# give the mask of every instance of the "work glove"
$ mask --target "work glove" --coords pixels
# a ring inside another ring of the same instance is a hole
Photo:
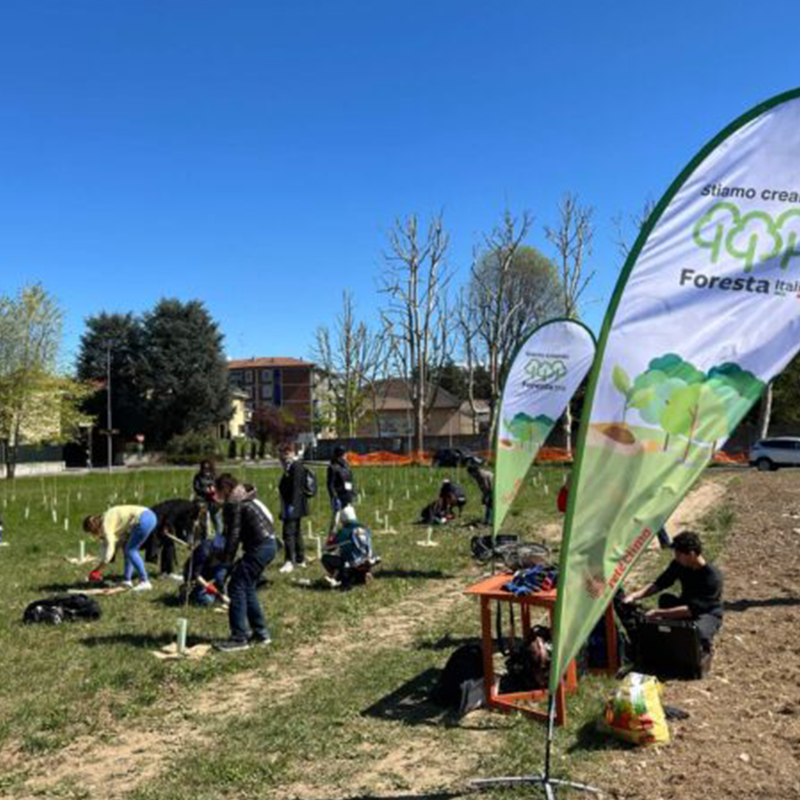
[[[104,580],[102,571],[98,569],[90,572],[88,576],[88,583],[100,583]]]
[[[225,537],[221,534],[215,534],[212,541],[212,550],[219,552],[225,550]]]

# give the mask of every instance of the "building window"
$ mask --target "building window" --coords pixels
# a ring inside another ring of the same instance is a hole
[[[235,370],[229,372],[229,381],[230,385],[237,386],[241,386],[243,382],[243,377],[241,371]]]
[[[245,383],[248,384],[252,384],[254,379],[253,372],[253,370],[245,370],[244,374],[245,378]]]
[[[260,389],[260,395],[262,400],[272,403],[273,399],[273,388],[272,384],[267,385],[267,384],[262,383]]]

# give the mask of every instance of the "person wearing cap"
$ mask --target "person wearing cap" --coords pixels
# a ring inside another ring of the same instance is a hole
[[[692,620],[696,625],[704,651],[709,654],[712,650],[712,640],[722,625],[723,611],[722,595],[723,589],[723,578],[719,569],[704,558],[700,536],[690,531],[683,531],[674,538],[671,545],[675,556],[665,571],[648,586],[628,594],[622,599],[625,606],[662,592],[679,582],[682,590],[679,596],[669,593],[659,594],[658,608],[645,612],[645,618],[652,620]]]
[[[322,557],[322,564],[326,571],[325,579],[332,588],[340,587],[344,590],[348,589],[355,583],[364,583],[371,579],[371,568],[380,560],[375,558],[372,549],[372,536],[369,528],[359,523],[352,505],[342,508],[341,515],[342,527],[329,537],[326,546],[326,551]]]
[[[136,591],[149,591],[152,587],[139,548],[143,546],[157,525],[157,516],[150,508],[134,505],[113,506],[102,514],[95,514],[84,517],[83,526],[85,531],[101,541],[103,545],[101,558],[89,574],[90,581],[102,581],[102,569],[113,561],[117,547],[121,545],[124,553],[124,566],[123,585]],[[132,579],[135,570],[139,578],[139,583],[134,587]]]
[[[344,447],[337,445],[334,449],[327,471],[327,488],[331,504],[332,514],[329,529],[329,535],[334,534],[340,525],[340,515],[343,509],[352,505],[355,499],[355,493],[353,473],[346,459]]]

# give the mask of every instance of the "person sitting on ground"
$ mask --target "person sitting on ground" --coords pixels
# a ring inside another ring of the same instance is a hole
[[[622,601],[625,606],[664,591],[677,582],[681,583],[681,595],[661,594],[658,601],[659,608],[647,611],[644,618],[652,620],[693,620],[698,630],[704,653],[713,653],[713,639],[721,626],[723,615],[722,593],[723,589],[723,578],[719,569],[704,558],[701,540],[695,532],[685,531],[678,534],[672,541],[674,559],[663,573],[647,587],[627,594]]]
[[[102,581],[102,571],[113,559],[118,545],[122,546],[124,554],[124,563],[123,586],[133,587],[134,591],[146,591],[152,588],[139,548],[143,546],[157,525],[157,516],[150,508],[133,505],[123,505],[109,508],[105,513],[90,515],[85,518],[83,524],[84,530],[103,542],[102,556],[89,575],[90,581],[97,582]],[[132,580],[134,569],[139,577],[139,582],[134,588]]]
[[[337,445],[334,449],[327,471],[327,488],[331,503],[332,513],[329,529],[329,535],[335,533],[340,524],[340,515],[343,509],[352,505],[355,499],[355,493],[353,473],[346,459],[344,447]]]
[[[372,537],[370,529],[357,521],[355,511],[352,506],[346,506],[341,513],[342,525],[338,532],[329,537],[326,546],[326,550],[322,557],[322,564],[326,571],[325,579],[331,587],[340,587],[345,590],[356,584],[365,583],[372,579],[371,569],[380,560],[374,556],[372,549]]]
[[[294,445],[285,442],[279,449],[279,456],[284,469],[284,473],[279,484],[279,492],[282,506],[281,515],[283,522],[283,531],[285,562],[280,571],[285,573],[290,572],[297,566],[306,567],[304,544],[301,532],[301,520],[309,514],[308,501],[305,490],[305,467],[297,458]]]
[[[435,525],[443,525],[455,518],[453,514],[440,496],[437,499],[426,506],[421,510],[420,522],[424,524]]]
[[[174,498],[159,503],[152,507],[152,511],[156,514],[158,522],[156,528],[146,542],[146,560],[152,563],[156,563],[160,552],[160,561],[161,575],[182,582],[182,575],[176,572],[175,566],[176,554],[176,539],[188,543],[205,539],[205,528],[195,531],[202,509],[202,503],[179,498]]]
[[[473,478],[481,492],[482,502],[485,508],[484,524],[489,525],[491,521],[493,501],[493,476],[491,471],[481,468],[480,463],[474,458],[468,463],[467,470],[468,474]]]
[[[456,513],[460,517],[464,506],[466,505],[467,499],[464,490],[460,485],[453,483],[448,479],[445,479],[440,489],[439,497],[442,502],[447,513],[452,514]]]
[[[274,528],[263,503],[255,499],[255,491],[250,491],[233,476],[227,473],[219,476],[215,483],[216,500],[223,505],[224,541],[225,547],[220,559],[222,563],[229,567],[228,596],[230,600],[229,615],[230,638],[226,641],[216,643],[215,648],[223,653],[248,649],[250,645],[265,645],[272,641],[257,594],[257,586],[262,573],[275,557],[277,550]],[[242,556],[237,560],[240,543],[242,548]]]

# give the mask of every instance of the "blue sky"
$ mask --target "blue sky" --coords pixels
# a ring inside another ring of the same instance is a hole
[[[639,210],[647,196],[657,198],[694,153],[723,126],[757,102],[797,84],[795,3],[771,2],[768,14],[745,2],[567,4],[473,0],[338,0],[224,0],[5,0],[0,6],[0,292],[14,292],[21,284],[41,280],[66,309],[66,353],[73,356],[86,316],[101,311],[142,311],[164,296],[203,299],[225,332],[229,355],[309,355],[315,327],[334,318],[344,287],[353,290],[361,314],[374,315],[386,234],[396,216],[442,210],[451,236],[450,261],[465,281],[473,246],[498,220],[505,205],[537,217],[530,243],[548,252],[540,225],[554,221],[559,195],[570,189],[595,208],[597,230],[591,266],[597,271],[585,317],[596,329],[620,269],[611,218]]]

